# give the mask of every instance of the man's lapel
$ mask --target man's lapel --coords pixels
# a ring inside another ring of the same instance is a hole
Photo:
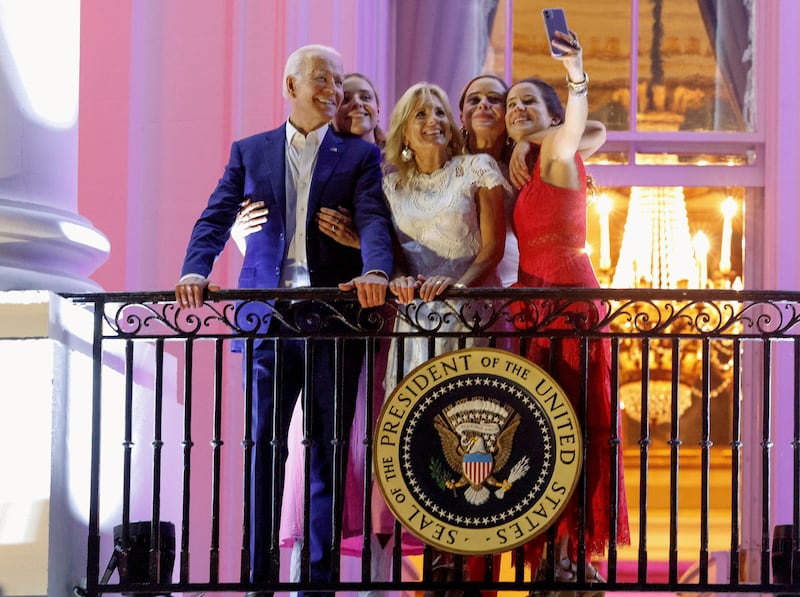
[[[309,214],[315,213],[319,208],[320,200],[324,192],[328,182],[341,156],[342,150],[342,139],[330,127],[321,143],[317,158],[316,165],[313,173],[309,195]]]
[[[266,133],[266,137],[265,158],[264,163],[267,177],[271,183],[274,195],[276,199],[276,204],[280,211],[281,219],[285,222],[286,213],[285,198],[286,193],[285,170],[285,143],[286,133],[285,124],[275,130]]]

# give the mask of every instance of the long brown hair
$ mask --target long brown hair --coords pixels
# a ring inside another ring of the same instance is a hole
[[[499,76],[492,73],[484,73],[474,77],[464,86],[459,99],[459,108],[463,119],[464,106],[468,90],[473,83],[482,79],[489,79],[499,82],[503,90],[503,109],[504,115],[506,110],[505,103],[509,87],[505,80]],[[513,149],[513,141],[508,136],[504,121],[504,143],[498,160],[506,167],[509,165]],[[464,151],[471,154],[469,143],[469,138],[464,138]]]

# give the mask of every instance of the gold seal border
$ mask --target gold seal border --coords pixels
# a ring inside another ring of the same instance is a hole
[[[531,361],[511,352],[489,348],[468,348],[440,355],[415,368],[401,381],[383,405],[375,427],[373,461],[376,481],[389,508],[404,527],[424,542],[449,552],[467,555],[481,555],[508,551],[526,543],[546,530],[554,523],[568,502],[577,484],[582,462],[582,432],[572,405],[563,390],[549,374]],[[554,430],[554,470],[548,488],[536,502],[511,521],[479,529],[463,528],[434,515],[414,498],[403,479],[400,433],[417,404],[434,389],[462,375],[490,375],[504,377],[509,384],[521,386],[541,405]],[[542,398],[536,390],[542,379],[556,392]],[[572,429],[569,433],[558,436],[558,429]],[[558,415],[558,422],[550,414],[556,411]]]

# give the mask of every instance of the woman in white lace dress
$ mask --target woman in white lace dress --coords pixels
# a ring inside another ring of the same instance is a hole
[[[463,155],[463,142],[445,92],[435,84],[419,83],[407,90],[395,106],[384,152],[384,160],[389,173],[385,175],[383,184],[402,254],[398,256],[399,274],[390,283],[390,290],[404,306],[405,317],[399,317],[395,328],[400,331],[414,331],[420,328],[450,331],[458,328],[457,318],[452,316],[461,305],[454,301],[436,300],[449,287],[487,286],[499,288],[500,282],[496,269],[503,255],[505,235],[502,189],[505,180],[495,160],[486,154]],[[423,338],[405,342],[404,374],[429,358],[427,341]],[[438,338],[436,353],[456,349],[456,338]],[[390,351],[390,370],[387,374],[387,395],[396,383],[396,368]]]
[[[505,180],[495,160],[487,154],[464,155],[462,138],[450,107],[446,93],[438,86],[420,82],[408,89],[394,107],[384,152],[386,171],[383,184],[401,251],[396,257],[397,270],[388,287],[403,307],[395,323],[395,331],[417,332],[421,329],[439,332],[457,331],[464,328],[456,316],[463,305],[462,301],[440,298],[448,287],[501,287],[497,267],[503,256],[506,232],[502,190]],[[402,376],[430,358],[428,339],[418,337],[393,341],[390,349],[386,382],[387,397],[397,383],[398,342],[404,342]],[[391,533],[393,521],[385,506],[374,504],[379,515],[372,530],[378,534]],[[436,354],[457,349],[459,339],[437,337]],[[437,554],[433,564],[446,574],[452,561],[448,554]]]

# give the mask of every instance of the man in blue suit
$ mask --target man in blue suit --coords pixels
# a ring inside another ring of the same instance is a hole
[[[330,287],[356,291],[362,308],[383,305],[393,265],[391,221],[381,187],[380,155],[377,147],[355,137],[339,135],[329,125],[343,97],[341,56],[331,47],[314,45],[301,47],[286,60],[283,91],[290,104],[289,120],[277,129],[234,142],[227,167],[191,235],[175,297],[182,309],[202,306],[204,289],[218,290],[208,279],[215,260],[224,247],[241,204],[247,198],[263,202],[269,216],[259,231],[249,235],[239,282],[239,288]],[[303,340],[286,340],[281,347],[281,372],[275,371],[275,353],[272,341],[256,341],[253,352],[253,435],[255,442],[252,471],[251,572],[254,584],[277,580],[277,520],[272,519],[273,503],[280,504],[279,483],[276,487],[275,471],[283,471],[287,451],[285,443],[293,406],[303,386],[306,368],[311,368],[310,401],[312,408],[309,543],[312,581],[331,582],[332,504],[334,492],[335,397],[340,399],[341,429],[350,430],[364,345],[346,345],[338,372],[332,339],[312,339],[313,359],[306,364]],[[320,231],[314,217],[321,207],[337,208],[342,206],[350,210],[360,237],[361,251],[342,246]],[[273,407],[277,401],[280,418],[278,461],[273,462]],[[271,331],[283,325],[274,317],[269,324]],[[278,372],[278,393],[273,396]]]

